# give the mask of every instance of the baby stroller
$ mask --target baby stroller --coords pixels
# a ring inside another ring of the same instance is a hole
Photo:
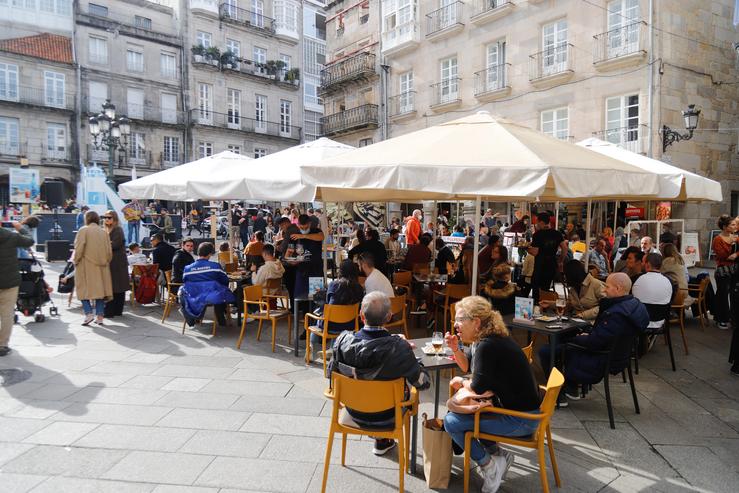
[[[19,250],[19,266],[21,277],[21,281],[16,306],[16,310],[25,316],[29,316],[33,315],[35,322],[43,322],[45,317],[41,310],[43,305],[47,303],[51,304],[49,311],[49,316],[57,316],[59,312],[51,299],[47,290],[47,285],[44,279],[44,272],[41,265],[32,253],[26,250]],[[14,321],[18,322],[18,316],[16,313]]]

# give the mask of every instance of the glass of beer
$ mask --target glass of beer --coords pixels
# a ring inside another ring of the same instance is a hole
[[[435,352],[437,360],[439,359],[439,355],[443,349],[444,339],[442,332],[433,332],[431,342]]]
[[[557,315],[558,323],[561,326],[562,317],[564,313],[566,306],[567,303],[565,298],[563,297],[559,297],[556,302],[555,307]]]

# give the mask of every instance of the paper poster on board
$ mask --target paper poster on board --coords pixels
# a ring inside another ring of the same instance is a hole
[[[682,251],[680,252],[684,260],[687,267],[691,267],[700,261],[699,238],[698,233],[683,233],[682,238]]]
[[[9,170],[9,203],[38,203],[40,199],[40,182],[39,171],[36,169],[32,169],[16,167],[11,167]]]

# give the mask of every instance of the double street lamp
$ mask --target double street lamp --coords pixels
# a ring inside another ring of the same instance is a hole
[[[116,119],[116,107],[108,99],[102,106],[102,112],[96,116],[90,117],[88,121],[90,133],[92,137],[94,145],[96,149],[103,149],[107,148],[109,152],[108,167],[108,182],[111,187],[115,189],[113,162],[116,149],[125,150],[128,144],[128,138],[131,132],[130,121],[126,116],[121,116]]]
[[[696,110],[694,104],[690,104],[687,110],[683,111],[682,113],[685,123],[685,127],[688,133],[682,134],[669,128],[668,126],[664,125],[662,131],[663,149],[663,153],[666,152],[667,148],[675,142],[678,142],[682,140],[691,140],[694,131],[697,127],[699,116],[702,110]]]

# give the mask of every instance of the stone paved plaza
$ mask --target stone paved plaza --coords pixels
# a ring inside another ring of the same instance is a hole
[[[248,325],[248,336],[241,350],[235,350],[236,328],[223,329],[213,338],[206,327],[182,334],[179,313],[161,324],[161,307],[137,308],[103,327],[81,327],[83,316],[78,301],[66,309],[66,295],[53,295],[62,316],[39,324],[23,317],[12,338],[13,354],[0,360],[0,369],[18,368],[30,373],[24,381],[0,388],[0,490],[4,492],[199,492],[266,491],[303,493],[320,491],[330,405],[321,395],[326,385],[320,366],[306,367],[302,358],[295,358],[286,346],[285,326],[280,326],[277,354],[270,353],[268,339],[256,343],[254,322]],[[702,332],[696,320],[688,319],[689,356],[685,356],[678,332],[674,336],[678,372],[670,371],[667,349],[660,341],[642,361],[636,382],[642,413],[635,415],[627,385],[613,378],[617,430],[610,430],[601,385],[586,399],[556,412],[552,426],[563,485],[560,491],[688,491],[735,492],[739,483],[739,379],[730,376],[726,360],[731,333],[709,326]],[[329,492],[397,492],[397,454],[376,458],[371,452],[371,440],[349,440],[346,469],[340,466],[337,448],[330,472]],[[534,453],[516,450],[515,463],[500,491],[538,491],[540,486]],[[427,491],[420,466],[417,477],[406,476],[407,492]],[[462,492],[461,458],[455,458],[454,475],[448,491]],[[433,392],[423,392],[421,412],[431,412]],[[60,264],[45,269],[53,286]],[[481,482],[474,475],[474,492]]]

